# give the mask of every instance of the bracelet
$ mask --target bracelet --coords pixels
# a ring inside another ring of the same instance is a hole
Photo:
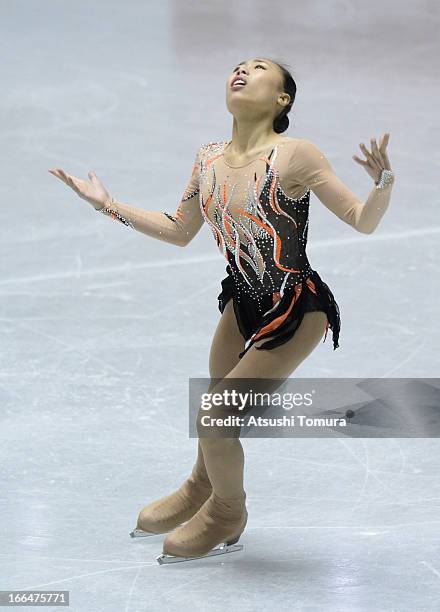
[[[99,212],[104,213],[109,213],[113,220],[117,220],[121,222],[125,225],[135,229],[135,228],[132,222],[121,215],[118,211],[117,211],[110,207],[116,203],[115,202],[112,196],[110,199],[110,206],[104,205],[101,209],[94,209]]]
[[[375,181],[376,189],[383,189],[387,186],[393,183],[394,177],[394,173],[390,170],[386,169],[382,169],[379,181]]]
[[[111,202],[109,203],[112,204],[114,203],[114,200],[112,196],[110,196],[110,198],[105,201],[104,205],[100,208],[96,208],[94,209],[98,212],[103,212],[108,209],[107,202]]]

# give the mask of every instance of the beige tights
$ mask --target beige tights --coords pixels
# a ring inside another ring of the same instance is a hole
[[[199,435],[198,457],[197,462],[201,462],[200,448],[203,455],[205,468],[212,486],[211,495],[188,521],[167,535],[163,543],[163,554],[184,557],[203,556],[222,542],[232,544],[238,540],[247,523],[246,495],[243,484],[244,460],[243,448],[239,439],[240,427],[216,427],[208,430],[202,425],[201,417],[207,413],[200,408],[197,419],[197,428]],[[278,379],[277,386],[307,357],[320,341],[325,332],[327,318],[324,312],[306,313],[293,338],[284,344],[273,349],[258,351],[253,345],[238,363],[236,357],[243,347],[243,340],[238,331],[230,300],[225,308],[213,341],[210,357],[211,379],[224,375],[220,381],[212,382],[209,390],[220,392],[232,387],[237,388],[237,379]],[[215,408],[214,416],[226,416],[232,413],[231,407],[220,406]],[[235,363],[231,370],[225,374],[225,368]],[[273,384],[268,390],[273,390]]]
[[[238,385],[233,379],[246,378],[278,379],[280,385],[316,347],[324,335],[327,321],[326,313],[319,311],[306,313],[294,336],[287,342],[271,350],[256,350],[255,346],[259,346],[263,341],[253,346],[240,360],[238,356],[245,346],[244,340],[238,328],[231,299],[224,309],[213,339],[209,360],[210,374],[212,381],[210,391],[221,391]],[[243,480],[244,458],[242,444],[238,438],[239,428],[216,428],[214,434],[207,433],[200,424],[200,409],[197,426],[199,434],[197,465],[202,466],[202,460],[214,491],[219,497],[230,498],[239,497],[243,492]],[[218,414],[225,416],[224,407],[219,407]],[[221,437],[229,433],[231,437]]]

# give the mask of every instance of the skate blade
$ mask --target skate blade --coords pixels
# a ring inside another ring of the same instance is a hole
[[[203,559],[207,557],[215,556],[233,552],[239,551],[243,549],[243,545],[239,544],[232,544],[228,545],[224,543],[208,552],[207,554],[199,556],[191,557],[181,557],[170,555],[163,554],[159,555],[156,559],[160,565],[165,564],[173,563],[182,562],[193,560]]]
[[[151,532],[147,532],[138,528],[136,528],[132,531],[131,531],[129,535],[133,538],[138,537],[150,537],[158,534],[153,533]]]

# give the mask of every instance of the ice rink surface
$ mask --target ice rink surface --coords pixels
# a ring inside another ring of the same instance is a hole
[[[150,210],[174,212],[190,176],[195,153],[202,143],[231,138],[233,120],[225,105],[225,82],[237,62],[261,55],[288,62],[299,87],[287,136],[311,139],[325,152],[337,174],[364,202],[373,182],[351,156],[372,139],[390,131],[389,156],[396,178],[389,209],[375,233],[364,236],[339,220],[312,194],[308,251],[310,263],[330,286],[342,310],[340,348],[333,352],[330,337],[291,375],[301,377],[437,377],[439,368],[439,86],[438,73],[440,9],[436,1],[223,2],[157,1],[27,2],[19,0],[1,3],[1,232],[0,393],[1,411],[0,590],[69,590],[72,612],[200,611],[414,612],[438,610],[440,598],[440,524],[439,439],[243,439],[249,523],[241,539],[245,550],[233,555],[168,566],[156,564],[163,536],[134,541],[128,536],[143,505],[178,488],[194,463],[197,440],[188,438],[187,378],[208,376],[209,346],[220,315],[216,301],[226,266],[206,225],[185,249],[154,240],[100,214],[47,171],[56,166],[84,179],[92,168],[116,199]]]

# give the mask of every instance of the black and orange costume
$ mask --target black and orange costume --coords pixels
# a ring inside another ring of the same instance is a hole
[[[290,339],[299,325],[306,311],[325,310],[333,334],[334,348],[337,348],[340,325],[339,309],[329,288],[310,266],[306,252],[309,217],[310,188],[306,187],[303,194],[296,198],[289,195],[283,187],[286,168],[292,151],[292,141],[273,146],[268,155],[264,155],[240,168],[234,168],[225,162],[223,152],[228,143],[213,143],[203,149],[183,200],[194,198],[199,186],[201,212],[212,231],[218,247],[228,262],[226,270],[228,275],[222,282],[222,291],[218,297],[221,313],[229,299],[233,298],[234,310],[240,330],[247,343],[246,349],[240,353],[240,359],[256,340],[268,339],[256,349],[270,349]]]

